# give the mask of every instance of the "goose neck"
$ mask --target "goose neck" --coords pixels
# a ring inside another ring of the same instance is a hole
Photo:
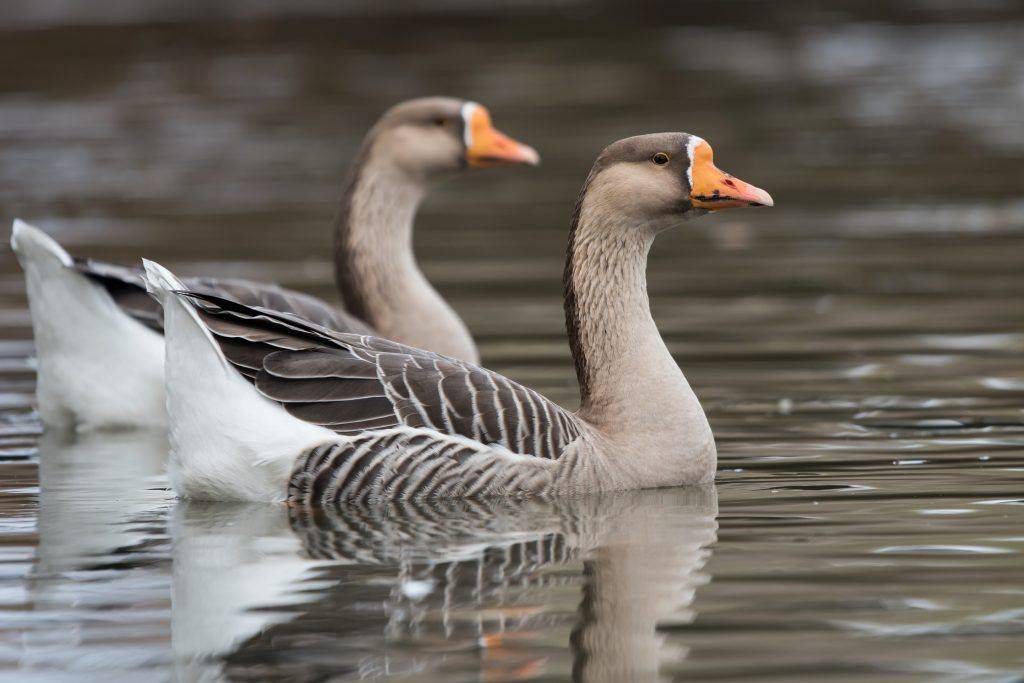
[[[337,283],[347,309],[378,329],[407,289],[425,286],[425,281],[416,263],[412,241],[414,218],[426,191],[423,181],[374,157],[372,153],[363,154],[353,169],[343,195],[337,223],[335,243],[335,266]]]
[[[581,392],[580,416],[619,446],[635,452],[672,453],[697,442],[701,451],[713,448],[713,440],[700,404],[664,343],[651,314],[646,283],[646,262],[655,232],[639,221],[608,210],[604,204],[583,199],[574,217],[565,270],[565,302],[567,327]],[[666,467],[676,468],[672,457]]]
[[[425,278],[418,265],[413,250],[413,226],[418,208],[428,188],[428,179],[391,163],[385,153],[374,154],[369,144],[353,169],[343,195],[337,225],[335,245],[336,281],[347,310],[367,323],[382,337],[470,362],[477,362],[479,357],[471,335],[462,320]]]

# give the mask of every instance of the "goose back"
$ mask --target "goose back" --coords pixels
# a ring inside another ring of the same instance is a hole
[[[366,335],[371,332],[367,324],[355,316],[316,297],[272,284],[236,278],[194,277],[184,279],[185,284],[192,290],[234,300],[245,305],[256,306],[297,316],[329,329]],[[73,266],[76,270],[103,287],[119,307],[131,317],[156,332],[163,332],[163,315],[160,305],[147,293],[141,268],[120,266],[90,259],[75,258]]]

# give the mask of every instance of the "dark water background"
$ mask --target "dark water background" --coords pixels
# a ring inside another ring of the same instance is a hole
[[[144,254],[183,272],[250,276],[332,296],[329,229],[342,173],[363,132],[384,108],[403,98],[444,92],[485,102],[500,128],[538,147],[545,160],[540,169],[480,171],[451,182],[428,200],[417,226],[416,246],[427,274],[462,313],[480,342],[486,364],[571,405],[577,400],[562,324],[559,280],[570,205],[595,153],[617,137],[661,130],[687,130],[711,141],[720,166],[772,192],[777,208],[709,216],[659,240],[648,272],[655,318],[709,413],[721,452],[715,488],[645,492],[563,503],[349,511],[304,518],[273,507],[178,504],[165,491],[162,436],[125,434],[69,440],[41,433],[34,412],[31,334],[20,272],[9,250],[0,255],[0,678],[21,681],[107,680],[565,680],[1024,680],[1024,13],[1012,2],[586,4],[517,2],[503,8],[465,3],[267,3],[19,2],[0,8],[0,215],[35,221],[75,253],[126,262]]]

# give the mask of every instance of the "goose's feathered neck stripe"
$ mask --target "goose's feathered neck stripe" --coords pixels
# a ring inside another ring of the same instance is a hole
[[[568,341],[573,359],[581,397],[581,401],[586,401],[589,394],[589,384],[587,364],[587,358],[581,341],[580,324],[578,305],[578,297],[574,280],[574,264],[576,253],[576,240],[581,211],[582,202],[586,191],[585,185],[577,201],[572,215],[563,278],[563,289],[565,320]]]
[[[565,318],[568,341],[573,359],[580,392],[581,402],[586,403],[591,390],[587,353],[582,341],[578,294],[575,281],[574,268],[577,256],[577,241],[583,204],[593,180],[607,164],[603,155],[597,159],[583,185],[577,198],[571,217],[565,264],[563,275],[563,291]]]
[[[343,185],[342,193],[335,221],[334,260],[336,283],[347,311],[373,326],[372,305],[363,286],[363,280],[358,274],[352,251],[349,247],[353,229],[354,198],[370,154],[375,137],[371,132],[364,140],[349,170]]]

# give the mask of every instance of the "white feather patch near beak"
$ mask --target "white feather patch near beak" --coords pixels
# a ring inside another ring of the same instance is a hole
[[[695,156],[694,152],[698,145],[705,142],[702,138],[691,134],[687,146],[687,151],[689,163],[687,169],[687,176],[690,187],[693,188],[693,164]]]
[[[463,141],[467,150],[472,147],[473,137],[472,118],[475,111],[479,106],[476,102],[467,101],[462,106],[460,112],[463,122]]]

